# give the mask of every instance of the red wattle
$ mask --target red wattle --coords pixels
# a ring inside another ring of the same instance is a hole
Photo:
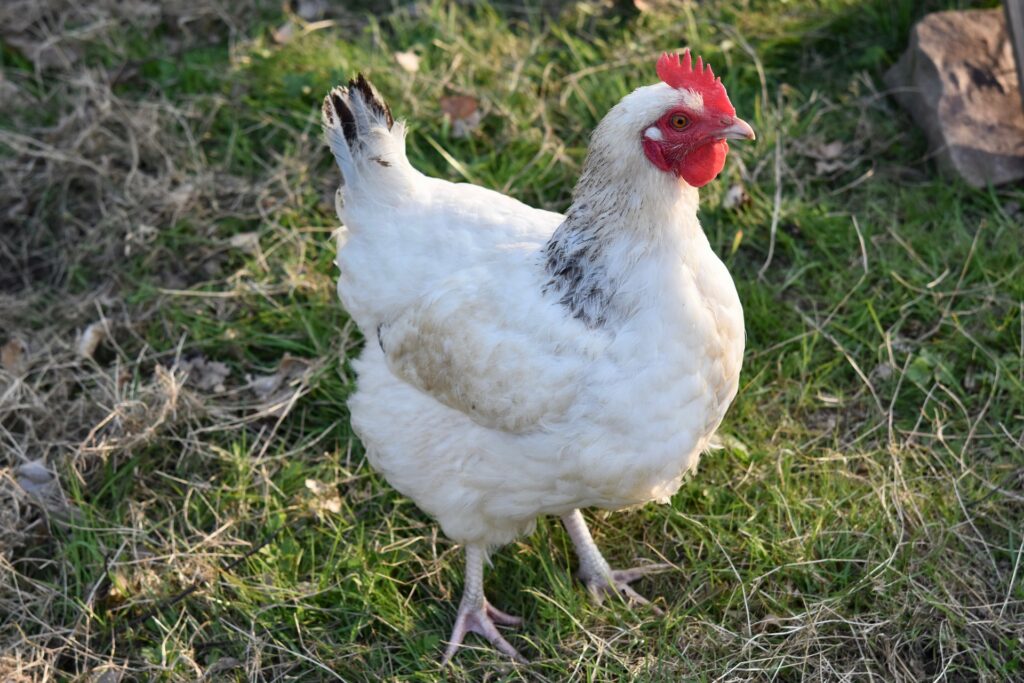
[[[711,181],[722,171],[729,148],[726,140],[719,140],[703,146],[691,152],[682,159],[676,168],[676,173],[690,185],[694,187],[701,187]]]

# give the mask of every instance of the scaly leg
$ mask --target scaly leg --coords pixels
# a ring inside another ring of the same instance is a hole
[[[562,517],[563,524],[574,544],[579,560],[579,577],[585,584],[594,601],[600,605],[606,595],[621,595],[630,603],[649,605],[649,601],[631,588],[628,584],[648,574],[659,572],[672,568],[670,564],[654,564],[623,570],[612,570],[594,542],[579,508]],[[663,611],[655,605],[650,605],[656,614],[662,615]]]
[[[459,648],[467,632],[474,632],[484,637],[501,652],[520,662],[526,661],[506,639],[498,631],[495,624],[511,626],[519,625],[522,620],[498,610],[489,604],[484,594],[483,585],[483,564],[486,550],[476,545],[469,545],[465,548],[466,558],[465,586],[457,617],[450,641],[442,660],[442,666],[446,666]]]

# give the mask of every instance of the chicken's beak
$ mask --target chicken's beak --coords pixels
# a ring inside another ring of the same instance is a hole
[[[751,126],[741,119],[734,117],[723,120],[723,127],[718,130],[715,136],[719,139],[739,139],[752,140],[756,139],[755,133]]]

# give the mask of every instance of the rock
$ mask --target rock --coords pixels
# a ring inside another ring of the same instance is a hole
[[[974,187],[1011,182],[1024,177],[1024,114],[1017,72],[1003,10],[996,9],[937,12],[926,16],[913,27],[908,50],[884,77],[899,102],[925,131],[930,147],[942,164],[953,169]]]

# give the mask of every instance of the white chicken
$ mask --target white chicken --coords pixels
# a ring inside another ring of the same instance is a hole
[[[613,571],[595,545],[579,509],[590,506],[614,510],[669,498],[697,463],[736,393],[744,344],[743,312],[730,274],[711,248],[697,220],[698,189],[722,171],[730,139],[754,139],[753,129],[736,115],[720,80],[687,50],[681,56],[664,54],[656,64],[661,83],[636,89],[610,111],[595,130],[582,173],[566,215],[540,210],[488,189],[426,177],[411,166],[404,149],[405,129],[363,75],[327,94],[322,112],[327,139],[343,177],[336,199],[342,230],[337,258],[340,299],[369,341],[355,365],[359,386],[349,403],[354,427],[372,464],[393,486],[438,520],[445,534],[466,548],[465,590],[444,660],[452,658],[467,632],[477,632],[510,657],[520,656],[495,627],[520,622],[489,604],[483,592],[483,565],[491,550],[531,531],[539,515],[560,516],[578,552],[580,577],[595,598],[618,593],[632,602],[647,603],[627,584],[661,565]]]

